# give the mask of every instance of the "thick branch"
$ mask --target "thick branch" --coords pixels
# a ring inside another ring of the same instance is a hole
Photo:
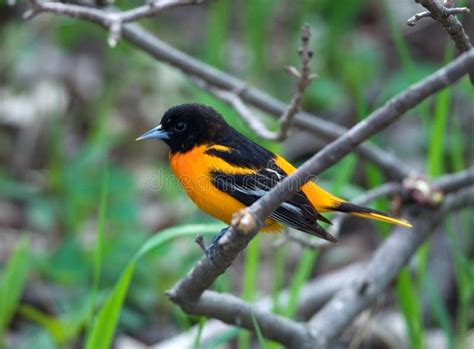
[[[187,314],[202,315],[218,319],[228,324],[248,329],[255,333],[255,327],[253,323],[253,315],[262,334],[266,338],[277,341],[290,348],[295,348],[300,346],[298,344],[301,339],[306,337],[306,326],[278,315],[274,314],[245,302],[234,296],[227,294],[221,294],[211,291],[205,291],[199,299],[195,302],[180,303],[180,305]]]
[[[297,314],[298,318],[307,318],[312,314],[325,302],[343,287],[348,285],[360,275],[365,270],[365,263],[361,262],[352,264],[332,272],[324,274],[306,284],[301,288],[298,299],[299,302]],[[158,349],[168,349],[180,347],[191,347],[196,337],[196,326],[194,328],[177,336],[158,343],[152,347]],[[222,326],[221,322],[209,319],[206,324],[201,336],[203,342],[211,339],[228,330],[230,327]],[[271,311],[273,304],[273,297],[269,296],[265,296],[257,302],[251,305],[254,310],[258,310]],[[288,304],[290,290],[283,290],[278,297],[278,305],[283,308]],[[206,309],[202,307],[201,312],[194,311],[195,315],[209,316]],[[220,298],[214,293],[217,303],[227,298]]]

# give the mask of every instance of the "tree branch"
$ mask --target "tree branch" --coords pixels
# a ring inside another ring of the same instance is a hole
[[[459,53],[466,52],[472,48],[472,44],[461,23],[455,14],[464,13],[468,13],[471,11],[467,8],[450,8],[442,4],[436,0],[415,0],[415,2],[419,3],[428,10],[429,16],[441,24],[444,29],[451,37]],[[413,26],[417,20],[428,16],[425,11],[424,13],[418,14],[408,20],[406,24]],[[471,82],[474,86],[474,69],[469,74]]]
[[[433,183],[433,187],[437,188],[439,190],[444,193],[454,192],[460,189],[465,187],[474,185],[474,166],[463,171],[453,174],[445,175],[441,177]]]
[[[393,279],[420,245],[430,234],[439,223],[443,215],[451,211],[461,209],[474,204],[474,185],[449,196],[440,208],[435,210],[416,208],[411,210],[411,219],[415,227],[411,230],[397,227],[393,233],[388,237],[376,252],[366,268],[364,275],[356,282],[337,293],[310,321],[310,329],[316,344],[313,348],[326,348],[331,342],[335,340],[351,321],[377,297]]]
[[[360,275],[364,271],[366,263],[361,262],[352,264],[331,272],[322,275],[302,286],[298,299],[299,303],[297,313],[298,318],[307,318],[312,314],[325,302],[343,287],[348,285]],[[158,349],[165,349],[191,347],[196,337],[196,327],[188,331],[154,345],[152,347]],[[230,328],[222,325],[221,321],[208,319],[202,333],[201,337],[204,342],[219,335]],[[257,302],[252,305],[253,309],[271,311],[274,304],[273,296],[265,296]],[[278,296],[278,303],[280,307],[285,307],[288,303],[290,290],[283,290]],[[196,315],[209,316],[205,308],[201,308],[202,312],[197,313],[196,308],[194,312]],[[218,297],[217,302],[221,301]]]
[[[290,348],[294,348],[299,347],[299,343],[301,339],[306,337],[306,326],[279,315],[277,315],[245,302],[238,298],[229,294],[221,294],[211,291],[205,291],[196,302],[192,302],[180,303],[180,305],[187,314],[202,315],[218,319],[228,324],[244,328],[249,330],[255,333],[255,327],[253,321],[254,317],[262,334],[264,337],[281,343]]]
[[[122,28],[123,24],[139,20],[140,19],[153,16],[166,9],[186,5],[198,4],[205,0],[150,0],[144,5],[125,11],[118,11],[114,10],[108,11],[98,9],[74,4],[65,4],[58,2],[35,0],[30,0],[33,8],[24,14],[24,18],[28,19],[33,17],[40,12],[48,12],[67,16],[71,17],[84,19],[106,27],[109,31],[109,36],[108,41],[110,46],[115,47],[121,36]]]
[[[424,11],[416,14],[408,19],[407,21],[407,25],[411,26],[415,26],[418,21],[423,18],[433,18],[432,13],[428,11]],[[466,7],[463,7],[459,8],[447,8],[446,10],[446,14],[449,15],[453,15],[466,13],[470,13],[470,9]]]

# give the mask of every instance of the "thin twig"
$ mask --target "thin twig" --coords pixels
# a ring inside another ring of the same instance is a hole
[[[301,62],[301,71],[299,71],[293,67],[288,68],[289,73],[298,79],[297,88],[286,111],[282,115],[280,118],[280,127],[276,135],[275,140],[282,141],[287,138],[288,130],[295,116],[300,110],[303,96],[306,88],[316,77],[316,75],[312,74],[309,64],[313,54],[309,47],[311,35],[310,27],[306,24],[303,28],[301,40],[302,40],[302,46],[299,51]]]
[[[117,11],[115,10],[109,11],[73,4],[64,4],[59,2],[35,0],[30,0],[32,5],[32,9],[27,11],[24,15],[24,19],[29,19],[41,12],[48,12],[56,14],[65,15],[71,17],[85,19],[104,26],[109,30],[108,44],[114,48],[121,37],[122,28],[125,23],[136,21],[140,19],[153,16],[166,9],[186,5],[202,3],[205,0],[153,0],[149,1],[144,5],[125,11]]]
[[[451,37],[459,53],[466,52],[472,48],[472,44],[461,23],[455,14],[464,13],[468,13],[470,12],[468,8],[450,8],[454,3],[454,1],[446,2],[444,5],[436,0],[415,0],[415,2],[419,3],[427,9],[433,19],[440,23],[445,30]],[[474,86],[474,70],[469,72],[470,81]],[[416,19],[413,23],[413,17],[408,20],[407,24],[416,23]],[[424,15],[425,18],[428,15]],[[416,18],[417,15],[413,16]]]
[[[302,46],[299,50],[301,65],[301,71],[292,66],[287,68],[288,73],[298,80],[296,90],[288,106],[279,118],[279,128],[276,132],[267,129],[264,123],[259,120],[249,109],[242,100],[241,96],[246,88],[240,88],[236,91],[230,91],[210,86],[206,88],[216,97],[233,107],[254,133],[261,138],[268,140],[281,142],[287,138],[288,132],[293,120],[300,110],[303,97],[306,87],[317,77],[313,73],[312,75],[309,64],[313,54],[309,47],[311,33],[309,25],[304,25],[302,32]]]
[[[253,320],[254,316],[262,335],[267,338],[283,344],[289,348],[298,348],[301,340],[307,337],[307,329],[305,325],[286,318],[280,315],[274,314],[267,310],[262,309],[245,302],[239,298],[229,294],[222,294],[211,291],[205,291],[197,301],[191,302],[180,303],[180,305],[186,313],[205,316],[218,319],[228,324],[245,328],[253,332],[255,331],[255,326]]]
[[[418,21],[423,18],[432,18],[432,14],[428,11],[424,11],[416,14],[408,19],[407,21],[407,25],[411,26],[415,26]],[[459,8],[447,8],[446,13],[448,15],[453,15],[465,13],[470,13],[470,9],[466,7],[461,7]]]
[[[205,243],[203,235],[200,234],[196,236],[195,241],[204,253],[206,253],[207,249],[206,243]]]

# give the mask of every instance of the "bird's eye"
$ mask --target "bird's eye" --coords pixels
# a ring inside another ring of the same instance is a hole
[[[178,122],[174,127],[175,131],[180,132],[184,131],[186,128],[186,124],[183,122]]]

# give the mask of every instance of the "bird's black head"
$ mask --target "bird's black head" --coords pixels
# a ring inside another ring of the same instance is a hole
[[[152,139],[161,139],[168,144],[172,153],[179,152],[185,152],[192,149],[195,146],[205,144],[215,144],[222,135],[228,131],[229,127],[220,114],[212,108],[201,104],[183,104],[171,108],[165,112],[160,124],[156,127],[141,135],[137,140]]]

